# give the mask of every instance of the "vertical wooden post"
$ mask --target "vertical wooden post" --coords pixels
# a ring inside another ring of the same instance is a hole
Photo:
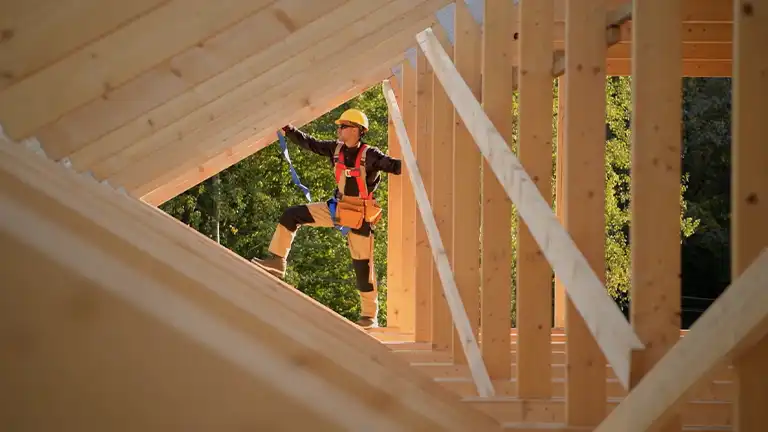
[[[732,278],[736,279],[768,244],[768,145],[766,145],[764,128],[768,113],[765,99],[768,94],[768,58],[763,54],[765,42],[768,38],[768,0],[734,1],[733,89],[732,158]],[[736,379],[734,432],[751,432],[764,431],[768,422],[768,375],[765,371],[765,366],[768,362],[768,336],[748,352],[734,360]]]
[[[480,279],[480,200],[481,154],[466,126],[454,109],[453,117],[454,139],[452,164],[454,172],[453,183],[453,233],[452,260],[455,277],[468,317],[477,338],[480,318],[480,299],[479,295]],[[476,22],[464,1],[456,1],[455,26],[454,61],[457,70],[478,100],[481,100],[481,59],[482,49],[481,26]],[[458,333],[454,332],[453,354],[454,362],[458,364],[467,364]]]
[[[680,338],[680,235],[681,126],[682,34],[682,2],[667,0],[644,0],[633,2],[632,25],[632,98],[633,102],[631,182],[631,319],[633,327],[646,348],[633,358],[631,381],[633,387],[667,352]],[[664,431],[680,431],[681,420],[678,414],[664,424]]]
[[[556,174],[556,189],[555,193],[556,205],[556,214],[561,224],[564,224],[564,165],[565,154],[567,150],[564,144],[565,95],[566,78],[563,76],[558,77],[558,103],[557,126]],[[559,278],[555,278],[554,301],[554,328],[565,329],[565,319],[566,297],[565,288]]]
[[[452,196],[453,169],[452,160],[453,130],[451,123],[453,119],[453,106],[438,78],[433,73],[432,92],[433,101],[432,142],[432,207],[440,235],[450,261],[453,244],[452,239],[453,229]],[[453,323],[441,282],[437,266],[433,265],[433,270],[431,283],[432,291],[431,295],[432,311],[432,337],[433,349],[439,351],[446,351],[451,350],[453,339]],[[453,50],[447,34],[441,25],[435,25],[433,29],[437,38],[448,55],[452,57]]]
[[[415,261],[415,240],[417,209],[412,185],[404,164],[403,163],[402,184],[402,248],[403,252],[402,261],[402,281],[403,303],[401,309],[401,332],[414,334],[416,325],[416,309],[415,284],[416,280]],[[416,71],[414,66],[406,60],[403,64],[402,95],[402,107],[403,117],[410,142],[415,142],[416,112]]]
[[[505,380],[511,377],[511,343],[510,339],[511,323],[510,313],[511,303],[511,220],[512,214],[511,201],[495,176],[487,161],[483,160],[482,187],[482,284],[481,292],[482,312],[481,324],[483,357],[492,380]],[[482,95],[483,107],[491,121],[507,142],[512,142],[512,99],[514,87],[514,60],[513,55],[515,34],[513,25],[517,6],[510,0],[486,0],[484,10]]]
[[[433,73],[431,67],[422,50],[417,50],[416,108],[417,115],[416,126],[416,140],[412,141],[419,171],[422,177],[430,202],[433,182],[432,169],[432,89]],[[434,268],[434,263],[430,246],[422,218],[417,213],[416,222],[416,251],[415,255],[416,281],[415,289],[416,303],[415,307],[416,313],[415,340],[419,342],[431,342],[432,310],[432,275]]]
[[[520,59],[519,74],[520,112],[518,154],[521,163],[547,202],[551,203],[552,139],[552,51],[549,47],[554,28],[554,0],[520,0],[520,26],[519,47]],[[517,292],[516,296],[517,312],[517,370],[518,398],[548,398],[552,392],[551,378],[552,269],[521,217],[519,223],[517,254]]]
[[[606,11],[605,0],[567,0],[565,48],[566,54],[565,145],[567,149],[564,168],[565,174],[565,227],[601,281],[605,281],[604,244],[605,234],[604,209],[605,193],[604,162],[605,132],[605,70],[606,58],[605,23]],[[566,302],[566,418],[569,426],[597,426],[606,415],[606,359],[569,296]]]
[[[402,275],[404,270],[402,264],[403,252],[402,219],[403,213],[402,208],[403,198],[403,175],[389,175],[388,176],[388,218],[387,289],[386,299],[387,309],[387,327],[402,329],[401,316],[401,310],[404,302],[403,281]],[[392,116],[388,114],[388,147],[390,156],[399,159],[403,158],[393,121]],[[402,106],[401,84],[394,76],[390,81],[399,106]]]

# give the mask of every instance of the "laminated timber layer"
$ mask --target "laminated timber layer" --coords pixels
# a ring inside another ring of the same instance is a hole
[[[108,0],[42,0],[0,2],[0,124],[14,141],[36,136],[48,156],[124,190],[156,206],[273,142],[275,129],[290,121],[300,126],[390,75],[390,66],[400,62],[406,49],[414,46],[414,34],[435,23],[434,12],[450,3],[446,0],[229,0],[218,2],[199,0]],[[732,20],[732,0],[684,0],[684,74],[712,77],[730,72]],[[621,27],[618,43],[608,49],[608,74],[625,75],[630,73],[632,22]],[[555,0],[553,36],[555,50],[565,48],[565,0]],[[623,4],[618,0],[607,0],[610,8]]]

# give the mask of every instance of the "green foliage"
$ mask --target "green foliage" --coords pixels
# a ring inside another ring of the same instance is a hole
[[[729,224],[730,81],[721,79],[685,79],[683,111],[684,132],[683,149],[683,174],[681,180],[681,236],[683,240],[683,291],[686,296],[715,298],[729,282],[728,254]],[[277,145],[273,144],[219,174],[220,185],[217,201],[212,180],[207,180],[166,203],[160,208],[213,239],[217,222],[220,228],[222,245],[245,257],[264,256],[280,215],[288,206],[305,203],[304,195],[292,182],[287,165]],[[631,158],[631,80],[625,77],[611,77],[606,82],[606,133],[605,150],[606,284],[609,292],[625,310],[630,299],[630,256],[629,249]],[[354,320],[359,314],[359,302],[346,240],[338,231],[327,228],[303,228],[298,231],[291,254],[287,282],[344,316]],[[335,137],[334,120],[346,109],[357,106],[368,114],[372,126],[365,141],[387,153],[387,105],[379,85],[301,128],[316,137],[330,139]],[[335,186],[329,160],[289,145],[291,158],[304,184],[311,189],[313,201],[323,201],[330,196]],[[387,210],[388,202],[386,174],[376,196],[384,209],[384,216],[376,229],[375,256],[381,308],[380,321],[386,323]],[[515,318],[517,215],[513,207],[512,226],[512,300],[510,310],[513,326]],[[557,82],[553,86],[553,118],[552,189],[554,197],[557,124]],[[513,133],[509,140],[513,151],[517,153],[519,97],[516,93],[513,98]],[[686,326],[697,315],[690,315],[683,321]],[[709,304],[699,304],[691,310],[699,311]]]

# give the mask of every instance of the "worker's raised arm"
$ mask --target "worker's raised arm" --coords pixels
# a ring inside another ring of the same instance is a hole
[[[331,157],[333,156],[337,143],[335,140],[319,140],[303,132],[291,125],[287,125],[282,128],[282,130],[285,136],[300,147],[322,156]]]
[[[366,156],[366,170],[374,170],[397,175],[401,175],[401,169],[402,161],[399,159],[393,158],[385,154],[376,148],[373,147],[368,149],[368,153]]]

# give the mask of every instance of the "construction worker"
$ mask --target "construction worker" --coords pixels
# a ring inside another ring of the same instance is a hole
[[[356,278],[356,284],[361,300],[361,315],[357,323],[361,328],[378,327],[378,292],[375,278],[373,248],[373,226],[381,216],[381,208],[377,205],[373,195],[381,180],[380,172],[401,175],[401,160],[391,158],[376,148],[361,142],[369,127],[368,117],[358,109],[349,109],[336,119],[338,140],[319,140],[290,125],[283,127],[282,131],[289,140],[307,150],[328,158],[335,172],[337,187],[332,198],[326,202],[319,202],[289,207],[282,214],[269,247],[270,257],[263,260],[253,258],[253,262],[277,277],[284,278],[288,254],[299,226],[338,227],[347,230],[347,238]]]

